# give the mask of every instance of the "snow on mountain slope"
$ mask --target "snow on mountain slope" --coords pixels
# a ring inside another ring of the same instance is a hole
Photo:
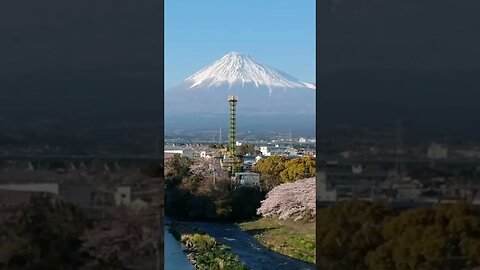
[[[231,52],[215,62],[211,65],[204,68],[186,79],[185,82],[188,88],[198,88],[226,86],[230,87],[238,85],[255,85],[257,88],[261,86],[271,89],[278,88],[284,89],[295,88],[300,88],[315,89],[314,84],[305,83],[280,71],[262,64],[258,62],[251,57],[247,55],[235,52]]]
[[[239,115],[315,115],[315,85],[303,82],[278,70],[259,63],[250,56],[234,52],[226,55],[217,61],[184,80],[180,85],[165,90],[164,103],[166,116],[192,114],[196,117],[200,115],[215,114],[225,114],[229,109],[227,99],[230,95],[238,96],[239,100],[237,107]]]

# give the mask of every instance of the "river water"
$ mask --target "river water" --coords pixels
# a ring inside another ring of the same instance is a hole
[[[168,227],[166,225],[164,228],[164,241],[165,247],[164,245],[165,270],[194,270],[194,269],[183,250],[180,242],[175,239],[168,231]]]
[[[198,222],[189,222],[188,224],[198,228],[216,239],[223,244],[227,245],[231,248],[231,252],[239,256],[241,261],[250,269],[259,270],[315,270],[315,265],[304,262],[279,254],[268,249],[262,245],[251,235],[243,231],[233,224],[225,224]]]
[[[300,261],[280,254],[272,251],[261,245],[256,239],[233,224],[224,224],[200,222],[180,222],[200,229],[224,244],[231,248],[231,252],[239,256],[241,261],[250,269],[257,270],[315,270],[315,265]],[[165,226],[164,233],[165,231],[165,270],[194,270],[182,248],[181,243],[174,238],[168,231],[168,226]],[[165,224],[169,224],[170,220],[167,216]]]

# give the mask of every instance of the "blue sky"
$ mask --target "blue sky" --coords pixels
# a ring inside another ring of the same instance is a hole
[[[175,85],[203,67],[212,63],[219,58],[232,51],[240,52],[250,55],[260,62],[281,70],[303,81],[310,82],[315,82],[315,0],[300,0],[296,1],[288,0],[165,0],[165,84],[167,88]]]

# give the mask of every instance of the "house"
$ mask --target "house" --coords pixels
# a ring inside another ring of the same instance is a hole
[[[431,159],[446,159],[448,156],[448,151],[447,147],[441,145],[436,143],[432,143],[428,149],[427,152],[427,157]]]
[[[235,173],[235,185],[240,186],[258,186],[260,183],[260,174],[251,172],[241,172],[239,173]]]
[[[253,165],[256,161],[256,158],[253,156],[244,156],[243,159],[243,165],[246,170],[250,170]]]
[[[394,183],[392,187],[396,191],[397,195],[396,198],[402,200],[402,199],[409,200],[418,200],[422,192],[422,184],[417,180],[406,179],[405,181]]]
[[[263,156],[270,156],[270,153],[267,146],[261,146],[259,150]]]
[[[261,152],[262,156],[276,156],[274,155],[281,156],[297,156],[299,151],[294,148],[281,146],[277,144],[273,147],[267,146],[261,146],[259,150]]]
[[[205,158],[208,159],[213,157],[205,151],[201,151],[200,153],[200,157],[203,158]]]
[[[299,151],[296,149],[292,147],[287,147],[285,151],[286,151],[287,155],[293,157],[298,157],[299,155]]]
[[[169,147],[165,147],[164,154],[165,158],[171,157],[172,156],[176,154],[190,158],[192,158],[194,157],[194,153],[193,149],[185,147],[186,148],[181,147],[171,146]]]
[[[116,188],[115,197],[115,205],[119,206],[120,205],[129,205],[131,201],[131,190],[130,186],[121,186]]]
[[[363,168],[361,164],[356,164],[352,165],[352,173],[355,174],[362,174],[363,170]]]
[[[134,210],[138,210],[145,209],[149,207],[149,204],[143,200],[139,198],[137,198],[131,202],[129,206]]]

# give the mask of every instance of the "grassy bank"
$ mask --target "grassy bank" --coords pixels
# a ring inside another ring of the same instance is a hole
[[[199,270],[247,270],[249,269],[240,262],[239,257],[229,252],[229,247],[221,244],[212,237],[200,231],[185,225],[177,224],[172,224],[169,230],[175,238],[183,243],[186,248],[188,253],[188,257],[192,262],[195,268]]]
[[[316,246],[315,237],[315,222],[306,223],[289,221],[283,221],[271,218],[263,218],[255,221],[246,222],[238,224],[241,229],[255,236],[258,241],[268,248],[279,253],[310,263],[315,263],[315,250]]]

